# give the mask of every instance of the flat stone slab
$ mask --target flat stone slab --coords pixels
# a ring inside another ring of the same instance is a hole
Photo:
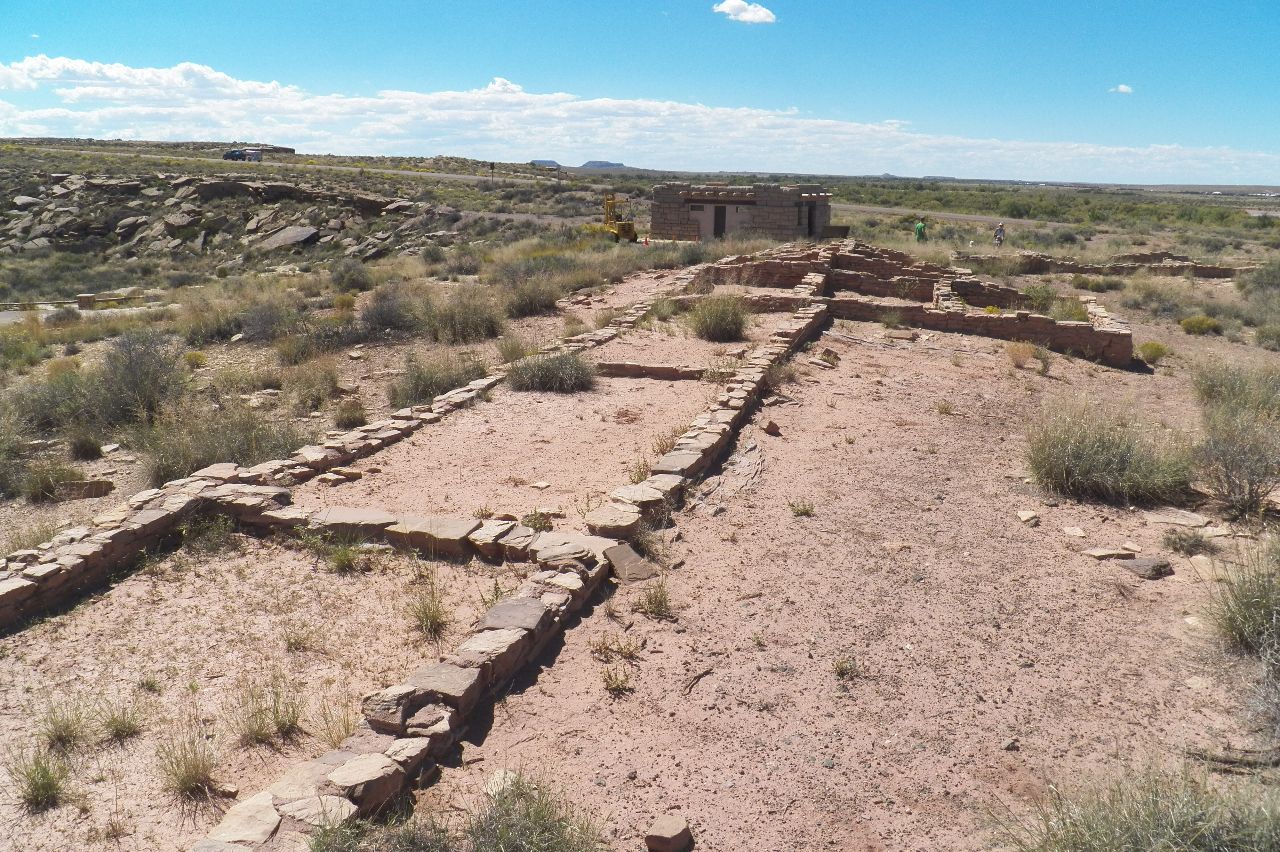
[[[1146,580],[1156,580],[1173,575],[1174,571],[1168,559],[1157,557],[1142,557],[1128,560],[1122,564],[1125,569]]]
[[[277,811],[283,816],[292,818],[316,827],[327,827],[339,825],[354,819],[358,811],[357,806],[345,798],[331,795],[323,795],[303,799],[280,806]]]
[[[1097,547],[1083,551],[1084,555],[1099,560],[1119,559],[1124,560],[1133,559],[1136,555],[1131,551],[1122,548],[1104,547]]]
[[[467,668],[447,663],[438,663],[420,668],[407,677],[407,684],[415,690],[417,697],[425,703],[442,703],[454,708],[464,717],[469,715],[485,686],[481,671],[474,668]]]
[[[411,736],[395,740],[391,746],[386,750],[386,755],[400,764],[408,775],[415,775],[429,759],[433,741],[428,737]]]
[[[494,605],[486,614],[480,624],[480,630],[518,629],[537,634],[543,632],[551,623],[552,613],[541,601],[529,598],[514,597],[503,600]]]
[[[1171,507],[1166,507],[1156,510],[1148,511],[1144,515],[1149,522],[1189,527],[1201,527],[1206,526],[1212,521],[1208,517],[1192,512]]]
[[[328,779],[359,805],[359,813],[366,814],[375,812],[397,795],[401,791],[405,776],[403,768],[385,754],[375,753],[357,756],[343,764],[329,774]]]
[[[605,549],[604,555],[613,567],[615,575],[622,583],[630,583],[650,579],[658,575],[661,571],[661,567],[638,554],[629,544],[623,543]]]
[[[523,663],[533,643],[532,635],[526,630],[517,628],[483,630],[473,635],[457,647],[450,661],[466,667],[488,666],[491,671],[490,681],[504,680],[514,674]]]
[[[270,838],[282,821],[273,804],[271,792],[264,791],[232,806],[224,815],[221,821],[208,836],[209,840],[246,844],[251,846],[263,844]]]
[[[464,556],[470,554],[469,535],[481,526],[481,522],[474,519],[465,520],[445,517],[405,517],[385,529],[385,537],[392,544],[418,550],[428,556]]]
[[[504,549],[500,540],[515,528],[516,522],[505,520],[486,520],[476,529],[468,535],[468,539],[473,547],[484,557],[492,559],[502,558]]]
[[[396,523],[399,519],[395,516],[379,510],[342,507],[334,507],[321,511],[312,517],[310,525],[325,531],[340,534],[348,534],[367,537],[381,534],[386,528]]]
[[[692,835],[687,822],[684,818],[673,814],[668,814],[657,818],[645,836],[646,849],[650,852],[685,852],[692,847],[693,840]]]
[[[638,529],[642,520],[640,508],[632,504],[618,501],[611,501],[593,509],[585,516],[584,520],[588,528],[593,534],[618,538],[630,538]]]

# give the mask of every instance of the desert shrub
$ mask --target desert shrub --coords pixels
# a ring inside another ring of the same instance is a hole
[[[238,333],[240,317],[233,303],[201,296],[191,299],[184,304],[176,322],[175,331],[190,345],[200,345],[210,342],[228,339]]]
[[[83,317],[79,310],[72,306],[63,306],[56,309],[43,320],[44,324],[54,327],[59,327],[73,324],[81,321]]]
[[[1150,771],[1128,775],[1102,786],[1095,786],[1069,793],[1053,787],[1024,820],[1003,825],[1000,839],[1017,852],[1125,852],[1129,850],[1160,850],[1164,852],[1264,852],[1280,845],[1280,796],[1256,780],[1235,786],[1215,784],[1185,771],[1179,773]]]
[[[214,463],[231,462],[251,466],[271,459],[285,457],[306,441],[306,436],[290,423],[269,420],[254,410],[238,405],[228,405],[217,411],[205,407],[193,400],[166,407],[150,425],[138,430],[137,443],[148,452],[147,472],[152,485],[159,485],[169,480],[186,476],[194,471]]]
[[[1275,351],[1280,351],[1280,323],[1271,323],[1257,327],[1255,334],[1255,340],[1258,345],[1268,350]]]
[[[383,284],[374,291],[361,313],[361,322],[372,332],[388,331],[397,332],[407,332],[421,327],[430,305],[416,298],[409,288],[399,283]]]
[[[207,555],[220,553],[233,549],[236,545],[235,533],[236,529],[234,520],[228,516],[219,514],[212,514],[193,517],[181,523],[178,528],[182,538],[182,546],[190,552]]]
[[[678,303],[671,299],[666,298],[662,298],[655,301],[646,313],[645,318],[660,322],[665,322],[671,320],[680,310]]]
[[[795,366],[791,361],[771,364],[766,370],[764,376],[764,386],[771,393],[779,394],[784,386],[798,382],[799,374]]]
[[[366,412],[360,400],[354,396],[341,401],[335,410],[334,417],[335,426],[340,429],[349,430],[366,424],[368,421]]]
[[[556,304],[563,294],[555,285],[544,279],[539,278],[518,282],[507,291],[505,305],[507,315],[512,318],[518,318],[549,313],[556,311]]]
[[[1235,409],[1258,410],[1280,416],[1280,369],[1272,367],[1254,367],[1232,364],[1222,361],[1212,361],[1198,365],[1193,376],[1193,386],[1201,403],[1206,406],[1219,405]]]
[[[183,359],[184,363],[189,369],[193,370],[205,367],[209,361],[206,354],[198,350],[191,350],[183,353]]]
[[[713,342],[729,342],[742,340],[747,322],[747,311],[741,299],[733,296],[710,296],[701,300],[689,311],[688,318],[691,328],[698,337]]]
[[[1057,299],[1052,304],[1049,310],[1049,316],[1056,321],[1072,321],[1081,322],[1088,321],[1088,314],[1084,304],[1075,299]]]
[[[1074,289],[1084,290],[1095,293],[1106,292],[1123,289],[1125,283],[1118,277],[1094,277],[1077,274],[1071,278],[1070,283]]]
[[[408,614],[412,625],[427,638],[438,643],[444,636],[452,619],[451,610],[445,601],[443,589],[433,571],[425,576],[423,585],[410,600]]]
[[[330,266],[328,272],[331,281],[336,288],[342,290],[357,290],[362,291],[370,289],[373,284],[372,276],[363,263],[357,260],[347,258],[334,261]]]
[[[1267,262],[1256,269],[1238,276],[1236,280],[1237,287],[1247,295],[1275,292],[1280,291],[1280,259],[1275,259]]]
[[[1181,319],[1194,313],[1198,299],[1195,294],[1189,287],[1169,284],[1159,284],[1145,276],[1134,276],[1126,285],[1124,294],[1121,298],[1121,304],[1127,308],[1144,310],[1156,316],[1174,319]]]
[[[180,348],[155,331],[137,331],[125,334],[113,343],[106,353],[100,368],[96,372],[93,405],[94,417],[107,424],[118,424],[151,419],[161,407],[181,393],[185,378]]]
[[[1023,289],[1022,293],[1027,306],[1032,310],[1041,314],[1047,314],[1059,299],[1053,287],[1047,284],[1037,283],[1030,285]]]
[[[573,393],[591,389],[595,383],[595,368],[577,352],[533,356],[512,364],[507,377],[508,382],[513,389],[519,391],[548,391],[558,393]]]
[[[70,767],[62,756],[37,748],[21,748],[12,753],[7,761],[6,768],[20,801],[27,810],[34,813],[50,809],[60,804],[66,793],[66,784],[70,774]]]
[[[87,706],[78,698],[73,696],[66,696],[59,700],[50,701],[44,708],[37,721],[40,739],[46,748],[52,751],[64,754],[75,751],[88,742],[91,736],[90,719]]]
[[[115,703],[104,702],[99,705],[97,716],[100,728],[108,740],[119,743],[137,736],[142,730],[142,715],[138,704],[129,698]]]
[[[1028,463],[1033,476],[1042,486],[1065,495],[1123,505],[1176,501],[1185,496],[1191,477],[1191,460],[1186,448],[1172,442],[1157,442],[1129,417],[1080,400],[1051,404],[1028,430]]]
[[[1139,357],[1146,363],[1151,366],[1156,366],[1165,358],[1171,354],[1171,350],[1163,344],[1157,341],[1145,341],[1137,347]]]
[[[279,389],[283,387],[284,377],[279,369],[272,367],[258,367],[231,367],[220,370],[213,376],[212,385],[222,394],[246,394],[265,389]]]
[[[285,365],[298,365],[314,357],[318,350],[314,341],[310,336],[302,335],[290,335],[277,340],[274,347],[280,362]]]
[[[483,258],[479,251],[467,244],[456,248],[449,253],[444,263],[444,270],[447,275],[452,277],[479,274],[483,265]]]
[[[256,299],[244,308],[239,317],[240,328],[246,340],[257,342],[268,342],[278,339],[293,330],[300,323],[301,315],[298,305],[278,295]]]
[[[164,737],[157,745],[157,760],[165,789],[181,798],[192,799],[208,798],[213,788],[213,775],[216,764],[213,749],[199,721],[192,717],[181,719]]]
[[[501,791],[469,818],[464,829],[465,848],[477,852],[484,850],[527,850],[531,852],[603,852],[608,848],[598,828],[563,798],[547,787],[516,775]]]
[[[1212,553],[1217,549],[1212,539],[1199,530],[1194,529],[1174,528],[1166,531],[1162,538],[1163,545],[1174,552],[1187,556]]]
[[[1223,330],[1223,324],[1219,320],[1204,314],[1198,314],[1182,319],[1179,324],[1185,333],[1193,335],[1221,334]]]
[[[1204,437],[1196,449],[1197,467],[1210,492],[1221,502],[1230,517],[1239,518],[1258,514],[1263,508],[1268,495],[1280,485],[1280,418],[1263,409],[1251,408],[1235,408],[1218,405],[1209,407],[1204,413]]]
[[[484,364],[474,358],[466,356],[442,355],[424,360],[412,353],[406,357],[404,373],[389,385],[388,394],[391,405],[396,408],[428,403],[437,395],[462,386],[487,374]]]
[[[73,468],[57,460],[38,460],[27,465],[21,488],[23,496],[30,502],[45,502],[58,499],[58,487],[65,483],[82,479],[81,475]]]
[[[247,678],[239,682],[225,709],[228,725],[241,747],[271,743],[277,738],[286,742],[295,737],[301,729],[304,699],[299,687],[280,670],[276,670],[264,682]]]
[[[1035,358],[1036,346],[1032,343],[1021,341],[1010,341],[1005,343],[1005,351],[1014,367],[1020,369]]]
[[[437,306],[430,320],[431,335],[434,339],[447,343],[467,343],[495,337],[502,332],[502,316],[498,308],[485,290],[478,286],[457,287],[444,302]]]
[[[496,346],[500,358],[503,363],[509,363],[531,354],[537,350],[518,335],[508,334],[497,341]]]
[[[300,414],[319,410],[325,402],[339,395],[339,385],[336,367],[331,361],[326,360],[303,368],[299,367],[289,371],[284,378],[284,384],[288,389],[294,410]]]
[[[55,375],[43,380],[33,379],[20,386],[10,395],[9,404],[14,418],[21,429],[39,432],[48,432],[68,424],[88,422],[93,411],[94,383],[87,371],[76,370]]]
[[[331,303],[334,311],[344,314],[349,314],[354,312],[356,305],[356,300],[355,296],[349,293],[339,293],[334,296]]]

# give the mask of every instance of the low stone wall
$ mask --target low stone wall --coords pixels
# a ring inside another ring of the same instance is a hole
[[[798,248],[790,245],[752,255],[730,256],[703,267],[693,278],[694,289],[704,289],[717,286],[767,287],[789,289],[801,283],[806,275],[813,273],[827,274],[838,245],[838,242]]]
[[[1231,278],[1256,268],[1256,266],[1233,267],[1201,263],[1162,252],[1154,252],[1143,255],[1122,256],[1109,263],[1090,264],[1029,251],[1021,251],[1011,254],[982,254],[956,253],[956,259],[977,268],[1004,268],[1010,265],[1017,274],[1079,274],[1129,276],[1143,271],[1162,276],[1177,276],[1190,275],[1197,278],[1214,279]]]
[[[595,366],[598,374],[607,377],[632,378],[646,378],[672,381],[701,379],[706,372],[706,368],[682,365],[644,364],[632,362],[597,362]]]
[[[268,788],[233,805],[207,837],[191,847],[192,852],[242,852],[246,849],[294,845],[304,849],[309,832],[378,812],[412,787],[432,778],[438,762],[452,751],[478,707],[542,652],[611,572],[625,576],[645,560],[619,538],[634,534],[645,520],[670,511],[690,485],[720,460],[764,391],[766,370],[782,361],[813,335],[828,317],[825,304],[804,305],[747,358],[715,403],[678,439],[673,450],[658,459],[646,481],[613,489],[606,504],[586,514],[590,534],[536,532],[513,522],[397,517],[374,509],[332,508],[309,514],[293,509],[262,512],[262,522],[360,535],[437,555],[442,554],[535,562],[537,568],[514,594],[492,605],[469,636],[450,653],[413,671],[401,682],[364,697],[363,719],[355,733],[335,749],[293,767]],[[811,281],[798,287],[802,292],[814,289]]]

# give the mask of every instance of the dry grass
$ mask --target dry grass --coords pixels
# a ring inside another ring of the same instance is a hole
[[[191,713],[185,713],[157,745],[157,757],[158,765],[166,790],[181,798],[190,800],[208,798],[213,790],[213,779],[216,762],[211,742],[199,720]]]

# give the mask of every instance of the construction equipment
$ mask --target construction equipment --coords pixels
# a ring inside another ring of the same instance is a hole
[[[632,243],[637,242],[638,236],[635,227],[634,216],[628,207],[624,207],[624,202],[616,198],[614,193],[610,192],[605,194],[603,203],[604,221],[604,230],[612,234],[616,243],[625,240]]]

